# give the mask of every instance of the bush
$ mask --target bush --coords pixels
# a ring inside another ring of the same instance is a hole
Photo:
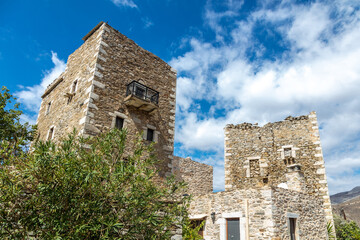
[[[5,239],[23,239],[31,236],[40,239],[169,239],[175,223],[179,223],[179,219],[186,216],[186,203],[180,202],[177,194],[181,186],[171,178],[167,179],[161,186],[155,183],[154,179],[157,174],[154,168],[156,161],[151,146],[145,146],[140,139],[136,143],[132,155],[125,156],[124,152],[126,139],[126,131],[113,130],[92,139],[79,138],[72,134],[62,141],[58,146],[51,142],[40,142],[35,144],[33,153],[24,155],[8,156],[0,168],[0,238]]]
[[[334,221],[336,233],[336,236],[338,240],[360,240],[360,229],[358,225],[353,221],[349,221],[343,220],[338,216],[334,216]]]

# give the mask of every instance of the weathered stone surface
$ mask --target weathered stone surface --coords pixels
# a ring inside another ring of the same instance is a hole
[[[141,48],[135,43],[104,22],[92,30],[87,36],[83,45],[68,57],[67,70],[59,77],[63,80],[54,88],[47,92],[43,99],[38,119],[40,138],[45,140],[50,127],[55,126],[54,141],[72,131],[73,127],[86,136],[95,135],[114,127],[116,112],[122,114],[128,133],[128,151],[132,151],[131,144],[138,134],[144,132],[146,137],[147,126],[151,125],[154,132],[155,148],[160,162],[158,166],[161,177],[171,173],[171,160],[167,157],[173,154],[173,148],[163,148],[163,146],[172,145],[174,141],[175,111],[175,104],[169,104],[174,101],[176,81],[176,74],[169,65],[153,54]],[[138,81],[160,93],[157,109],[151,113],[125,104],[127,85],[134,80]],[[77,79],[77,90],[73,93],[71,92],[72,84]],[[51,101],[50,113],[46,115],[46,106]],[[69,104],[68,99],[65,95],[69,93],[74,94]]]
[[[189,209],[192,219],[206,219],[205,239],[226,239],[226,219],[237,217],[240,221],[240,239],[289,239],[289,218],[297,218],[297,234],[302,239],[326,239],[326,221],[332,221],[331,208],[316,116],[315,111],[305,116],[287,118],[283,121],[267,124],[261,127],[256,124],[246,123],[237,125],[229,124],[225,127],[225,192],[212,193],[213,175],[211,166],[195,162],[188,158],[173,157],[175,123],[176,71],[156,56],[140,47],[106,23],[101,22],[83,38],[85,42],[74,53],[69,56],[66,70],[45,90],[38,118],[39,138],[43,140],[51,138],[56,142],[75,128],[84,136],[93,136],[114,127],[117,117],[124,119],[123,126],[128,132],[127,153],[132,151],[133,140],[142,133],[145,140],[149,128],[154,135],[155,149],[160,161],[157,167],[162,178],[174,173],[178,179],[189,183],[187,192],[194,196]],[[126,96],[127,85],[135,80],[160,93],[158,104],[149,103]],[[181,239],[181,229],[174,229],[173,239]]]
[[[315,111],[308,115],[297,117],[288,117],[283,121],[273,123],[269,123],[262,127],[248,123],[236,125],[227,125],[225,129],[226,140],[225,141],[225,172],[228,173],[225,177],[225,190],[255,188],[265,186],[278,186],[279,184],[286,183],[292,179],[302,181],[303,186],[296,186],[309,194],[316,195],[319,199],[324,200],[324,206],[328,220],[332,221],[331,208],[327,184],[323,157],[320,145],[320,140]],[[288,173],[288,167],[294,164],[299,164],[301,168],[303,179],[291,177]],[[261,164],[259,169],[257,161]]]
[[[190,206],[191,217],[201,216],[205,220],[204,239],[226,239],[224,235],[224,230],[226,233],[226,219],[235,217],[240,219],[240,239],[249,239],[253,240],[268,239],[290,239],[287,220],[288,221],[289,216],[297,216],[298,234],[299,239],[327,239],[326,220],[324,216],[324,211],[322,207],[322,202],[315,196],[300,192],[277,188],[262,187],[262,188],[242,190],[236,190],[207,194],[195,197]],[[210,215],[215,212],[215,217],[214,221]]]
[[[213,167],[205,164],[193,161],[191,158],[183,158],[174,156],[173,162],[172,167],[173,165],[173,172],[179,181],[184,181],[188,184],[186,192],[188,194],[196,195],[200,194],[213,193]]]
[[[93,73],[91,71],[94,67],[96,63],[96,57],[94,56],[96,52],[96,47],[98,44],[96,36],[93,35],[73,53],[68,58],[66,70],[48,86],[42,98],[42,101],[37,120],[39,137],[43,140],[47,139],[51,127],[54,127],[53,140],[56,141],[70,132],[75,128],[79,131],[83,129],[84,125],[89,120],[85,116],[89,105],[85,103],[89,95],[86,91],[93,84],[87,80],[93,77]],[[75,81],[77,81],[76,92],[72,91],[72,87]],[[48,106],[51,102],[50,110],[48,112]],[[79,119],[84,119],[83,121],[79,123]]]

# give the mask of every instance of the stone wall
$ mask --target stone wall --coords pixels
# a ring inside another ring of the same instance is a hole
[[[87,122],[89,122],[89,127],[85,127],[85,134],[92,135],[104,131],[113,127],[116,116],[119,116],[125,120],[125,126],[128,132],[128,141],[132,142],[136,136],[142,132],[146,134],[148,128],[154,130],[155,136],[155,147],[158,157],[161,161],[158,167],[162,176],[171,173],[171,163],[173,156],[173,150],[175,119],[175,113],[176,71],[158,57],[151,53],[143,49],[131,40],[106,24],[102,24],[102,29],[98,30],[101,39],[98,51],[98,58],[95,70],[94,81],[98,82],[93,89],[90,107]],[[132,106],[126,105],[125,101],[127,85],[135,80],[159,92],[158,109],[152,112],[148,112]]]
[[[332,221],[331,207],[320,140],[316,115],[314,111],[308,115],[297,117],[289,117],[280,122],[269,123],[262,127],[255,124],[245,123],[237,125],[227,125],[225,129],[225,190],[257,188],[264,186],[277,186],[280,184],[286,184],[289,179],[286,174],[292,165],[300,165],[304,177],[303,182],[303,188],[306,193],[318,196],[319,199],[324,200],[324,207],[328,220]]]
[[[188,184],[186,193],[190,194],[195,195],[210,193],[213,191],[213,167],[208,165],[191,160],[191,158],[183,158],[174,156],[173,165],[173,172],[177,179],[181,181],[185,181]]]
[[[128,132],[128,142],[127,151],[131,152],[134,140],[142,133],[145,138],[149,128],[154,131],[154,146],[160,162],[157,166],[160,172],[160,176],[165,176],[171,174],[173,151],[175,119],[175,113],[176,71],[158,57],[140,47],[135,43],[105,23],[101,22],[83,38],[84,44],[72,54],[69,57],[66,70],[60,77],[61,81],[55,80],[44,94],[38,119],[40,138],[44,140],[51,126],[55,126],[54,141],[70,132],[75,126],[83,136],[93,136],[114,127],[116,117],[124,118],[124,126]],[[154,112],[145,111],[125,103],[127,85],[135,80],[159,92],[159,100]],[[49,101],[52,101],[50,113],[46,115],[46,107]],[[77,90],[72,94],[71,89],[74,81],[77,81]],[[69,97],[72,97],[71,103],[67,103]]]
[[[288,217],[296,218],[296,220],[298,239],[327,239],[327,220],[324,214],[324,210],[322,207],[323,202],[314,196],[295,191],[278,188],[274,188],[272,192],[273,218],[276,229],[275,230],[278,239],[285,240],[290,240],[288,222]]]
[[[79,120],[84,118],[88,105],[88,100],[89,96],[88,89],[92,87],[92,82],[88,80],[93,77],[94,73],[92,70],[95,66],[96,62],[97,47],[99,43],[97,35],[93,35],[73,53],[68,57],[67,66],[63,73],[49,85],[42,96],[42,101],[37,120],[39,139],[43,140],[47,140],[50,128],[54,128],[53,135],[53,140],[56,141],[70,132],[75,128],[79,131],[83,128],[83,124]],[[75,81],[77,81],[75,91],[73,91],[73,86]],[[48,110],[49,103],[51,103],[50,109]]]
[[[288,222],[288,217],[297,217],[298,235],[301,239],[326,239],[326,221],[322,207],[322,202],[314,196],[294,191],[278,188],[261,187],[257,189],[237,190],[214,193],[195,197],[191,203],[190,208],[190,219],[203,219],[206,221],[205,226],[204,239],[215,239],[226,240],[226,219],[231,218],[240,218],[240,239],[259,240],[272,240],[289,239]],[[214,221],[210,215],[214,213]]]

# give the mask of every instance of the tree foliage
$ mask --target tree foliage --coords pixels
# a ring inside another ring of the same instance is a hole
[[[136,140],[131,152],[125,150],[126,140],[126,131],[112,130],[93,138],[86,138],[78,137],[75,132],[56,144],[50,141],[33,143],[31,152],[26,152],[23,147],[32,139],[35,129],[27,124],[23,125],[19,122],[21,112],[16,103],[13,109],[6,105],[14,100],[7,89],[3,88],[0,97],[1,108],[0,131],[0,239],[161,239],[170,239],[173,230],[181,225],[187,214],[186,207],[189,203],[180,194],[183,184],[176,182],[173,177],[160,181],[155,166],[157,161],[151,145],[144,145],[140,137]]]
[[[186,204],[181,202],[176,194],[179,190],[179,184],[171,178],[158,185],[154,179],[157,175],[154,166],[156,159],[152,153],[152,147],[144,145],[140,139],[136,143],[132,154],[125,156],[125,150],[126,135],[125,131],[112,130],[92,139],[78,138],[72,133],[58,145],[51,142],[38,142],[34,147],[34,151],[24,157],[18,156],[8,156],[0,171],[0,235],[1,239],[14,238],[22,239],[31,236],[40,239],[169,239],[175,223],[179,223],[179,219],[186,214]]]
[[[36,127],[32,126],[27,123],[21,124],[20,121],[20,117],[22,113],[19,109],[19,104],[15,102],[16,98],[11,95],[9,90],[5,87],[2,87],[0,93],[0,148],[5,149],[14,153],[21,150],[29,144],[29,141],[33,140],[36,131]],[[14,106],[8,106],[12,104]]]
[[[199,232],[203,227],[205,224],[205,220],[201,222],[202,223],[197,226],[194,226],[191,222],[189,218],[185,216],[185,217],[183,222],[182,233],[183,240],[202,240],[203,238],[199,233]]]
[[[360,240],[360,227],[353,221],[347,221],[342,219],[338,216],[334,216],[334,221],[336,233],[336,238],[339,240]]]

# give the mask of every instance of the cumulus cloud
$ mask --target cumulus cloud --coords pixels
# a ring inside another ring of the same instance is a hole
[[[132,8],[136,8],[139,7],[135,4],[133,0],[110,0],[117,6],[128,7]]]
[[[211,9],[205,9],[205,19],[217,35],[213,42],[204,42],[193,38],[189,43],[191,50],[169,62],[179,73],[177,93],[177,132],[176,139],[182,149],[198,151],[214,150],[216,155],[223,152],[223,128],[226,123],[255,122],[262,124],[271,121],[279,121],[290,115],[299,115],[306,114],[313,110],[317,111],[324,154],[329,176],[329,186],[332,193],[353,187],[345,180],[351,178],[354,186],[360,182],[360,159],[354,155],[360,142],[360,111],[360,68],[360,45],[357,41],[360,37],[360,12],[353,2],[337,1],[333,4],[323,1],[306,4],[299,4],[289,1],[284,1],[275,6],[262,5],[243,20],[230,9],[212,16]],[[262,44],[263,39],[257,35],[257,28],[267,26],[268,39],[278,34],[278,39],[273,39],[270,47]],[[222,28],[220,23],[223,17],[232,18],[233,24],[231,29]],[[282,47],[279,55],[272,54],[271,47]],[[209,112],[198,107],[200,101],[204,105],[211,105]],[[217,178],[223,177],[217,167]],[[223,41],[226,37],[230,41]],[[339,163],[343,167],[336,167]]]
[[[17,92],[16,91],[14,95],[18,98],[18,100],[25,108],[29,113],[22,116],[22,120],[29,122],[33,124],[36,122],[37,114],[40,107],[41,101],[41,96],[44,92],[47,86],[61,74],[65,69],[66,65],[64,61],[60,60],[55,52],[51,52],[52,54],[51,60],[55,66],[49,70],[44,70],[44,76],[41,81],[40,85],[28,86],[21,86],[22,90]]]

